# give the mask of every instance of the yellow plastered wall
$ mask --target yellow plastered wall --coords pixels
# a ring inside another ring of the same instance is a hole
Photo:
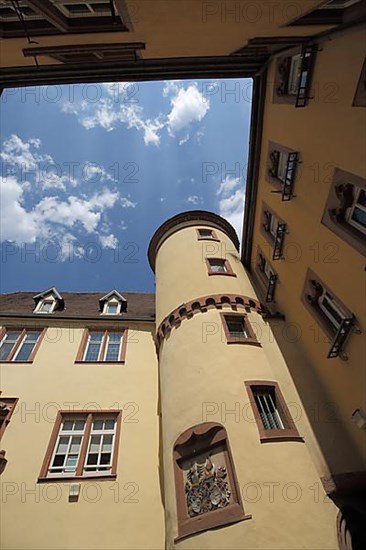
[[[300,540],[303,548],[336,548],[336,508],[325,496],[317,471],[308,450],[308,440],[316,447],[306,415],[302,414],[302,405],[269,326],[256,312],[247,315],[263,346],[227,345],[218,309],[210,309],[181,322],[162,343],[159,356],[162,417],[167,548],[279,548],[297,548]],[[180,434],[191,426],[210,421],[221,423],[227,430],[245,513],[253,515],[252,519],[218,529],[201,533],[174,544],[177,534],[176,495],[173,465],[173,445]],[[162,244],[158,252],[156,266],[157,288],[157,306],[160,318],[185,301],[202,295],[235,292],[256,298],[241,262],[232,261],[232,267],[238,277],[208,276],[202,257],[202,241],[197,241],[195,227],[179,229]],[[277,381],[295,419],[299,431],[306,442],[290,441],[260,443],[257,426],[254,421],[244,382],[257,379]],[[230,260],[238,256],[229,238],[222,232],[218,232],[220,238],[231,250]],[[229,306],[224,306],[224,310],[232,311]],[[318,463],[323,463],[319,452]]]
[[[271,262],[278,275],[274,308],[286,314],[286,324],[276,321],[273,328],[307,412],[330,470],[334,473],[344,473],[364,469],[366,453],[366,432],[358,428],[351,420],[352,413],[358,406],[365,410],[366,362],[364,334],[351,334],[346,346],[348,361],[343,361],[339,358],[327,359],[330,343],[322,328],[300,301],[308,268],[312,270],[347,307],[356,316],[358,327],[365,333],[365,260],[361,254],[321,223],[335,167],[362,177],[366,176],[366,108],[352,106],[365,55],[364,44],[365,27],[358,27],[338,34],[320,43],[315,63],[311,99],[305,108],[272,103],[276,61],[272,62],[269,68],[263,132],[252,264],[256,264],[257,244],[261,247],[267,258],[271,261],[271,250],[261,232],[263,201],[288,225],[284,245],[284,260]],[[269,140],[299,152],[301,161],[294,189],[295,197],[289,202],[282,202],[280,195],[271,193],[273,188],[265,178]],[[294,342],[286,336],[286,327],[292,324],[298,335]],[[258,281],[255,271],[253,277]]]
[[[7,465],[1,477],[2,489],[1,520],[2,548],[7,549],[103,549],[161,549],[164,545],[164,522],[159,480],[159,427],[157,409],[158,394],[157,363],[153,340],[153,324],[136,323],[129,329],[125,365],[91,365],[74,363],[84,328],[59,323],[58,327],[50,327],[32,364],[1,364],[1,380],[4,397],[19,397],[19,402],[1,442],[1,448],[6,450]],[[116,481],[81,480],[79,502],[69,502],[69,482],[36,483],[50,438],[57,410],[67,410],[121,409],[123,414]]]

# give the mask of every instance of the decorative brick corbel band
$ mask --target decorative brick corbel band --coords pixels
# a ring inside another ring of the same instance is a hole
[[[263,307],[259,301],[244,295],[232,294],[217,294],[213,295],[207,295],[182,304],[171,312],[160,324],[157,330],[155,338],[156,348],[158,352],[162,342],[170,333],[172,329],[178,327],[183,320],[192,318],[197,313],[205,313],[207,310],[216,308],[220,310],[225,305],[231,306],[232,310],[237,311],[238,309],[253,310],[259,314],[263,314]]]

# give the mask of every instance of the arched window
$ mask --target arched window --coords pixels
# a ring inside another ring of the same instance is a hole
[[[187,536],[210,529],[240,521],[252,517],[244,514],[230,449],[225,428],[219,423],[203,423],[188,429],[179,436],[175,443],[173,451],[177,505],[178,529],[178,540]]]

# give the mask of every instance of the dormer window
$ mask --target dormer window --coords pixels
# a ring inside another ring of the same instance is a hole
[[[33,298],[36,304],[34,311],[34,313],[41,314],[52,314],[55,310],[59,309],[63,309],[64,303],[62,297],[57,290],[53,287],[37,295]]]
[[[103,313],[105,314],[112,315],[116,315],[120,313],[121,305],[118,301],[114,300],[110,300],[110,301],[104,303]]]
[[[56,303],[55,300],[42,300],[44,301],[40,301],[39,304],[36,308],[35,312],[40,313],[52,313],[54,309]]]
[[[99,300],[101,315],[119,315],[123,312],[127,310],[127,301],[118,291],[114,290]]]

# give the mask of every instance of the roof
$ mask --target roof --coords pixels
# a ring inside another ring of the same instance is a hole
[[[101,319],[99,299],[106,295],[106,292],[62,292],[65,307],[62,311],[57,310],[48,316],[42,315],[42,317],[68,318],[77,317],[89,317]],[[113,317],[124,318],[137,318],[144,317],[154,319],[155,315],[155,295],[152,293],[128,292],[123,292],[123,296],[127,301],[127,312],[119,316],[108,316],[109,319]],[[0,294],[0,315],[5,316],[8,314],[15,315],[33,315],[40,318],[40,314],[33,314],[35,292],[15,292],[13,293]],[[104,319],[108,317],[104,315]]]
[[[148,249],[148,258],[151,269],[155,272],[155,262],[157,253],[164,240],[177,231],[183,228],[199,226],[206,226],[219,229],[225,233],[231,240],[238,252],[240,244],[235,230],[231,224],[224,218],[212,212],[200,210],[190,210],[178,214],[165,221],[155,232],[150,242]]]

